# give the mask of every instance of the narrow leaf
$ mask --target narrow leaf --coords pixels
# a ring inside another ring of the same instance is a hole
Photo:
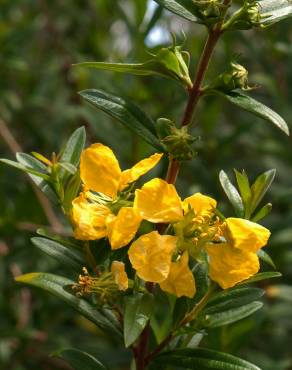
[[[35,286],[47,291],[52,294],[59,298],[65,302],[77,311],[82,315],[102,329],[120,337],[121,335],[120,331],[118,328],[118,321],[110,320],[100,313],[96,306],[91,305],[90,303],[83,299],[77,297],[73,294],[69,293],[65,288],[72,285],[76,283],[71,280],[64,277],[48,273],[35,272],[19,276],[16,279],[17,282],[25,283],[30,285]]]
[[[0,163],[1,162],[10,166],[16,168],[29,174],[31,174],[46,180],[49,180],[50,178],[47,174],[34,170],[33,168],[27,167],[17,162],[11,160],[5,159],[0,159]]]
[[[221,91],[213,89],[211,92],[223,97],[232,103],[251,113],[255,114],[255,115],[260,117],[267,121],[271,122],[284,132],[287,135],[289,135],[289,129],[287,124],[281,116],[270,108],[266,106],[258,101],[238,91],[233,91],[229,93],[225,93]]]
[[[58,351],[52,355],[56,357],[60,358],[64,360],[75,370],[106,370],[106,369],[103,364],[91,355],[85,352],[75,349],[66,349]]]
[[[257,254],[259,257],[261,259],[273,268],[276,269],[276,268],[275,264],[273,260],[269,255],[269,254],[264,251],[265,250],[260,249],[257,253]]]
[[[257,222],[264,218],[268,215],[269,215],[272,209],[272,204],[270,203],[268,203],[258,211],[251,219],[251,221],[256,222]]]
[[[179,349],[163,353],[155,358],[155,362],[159,364],[170,365],[176,367],[185,369],[204,370],[261,370],[259,367],[239,358],[229,354],[224,353],[206,349],[197,348],[195,349]]]
[[[263,272],[259,273],[248,279],[238,284],[237,285],[237,286],[241,286],[256,282],[272,278],[280,277],[283,275],[279,272],[277,272],[271,271],[273,272],[268,271],[270,272]]]
[[[62,264],[70,267],[77,272],[80,272],[82,268],[85,264],[84,256],[77,250],[65,246],[58,242],[48,239],[40,237],[35,237],[31,239],[31,240],[34,245],[45,253],[54,258]]]
[[[82,91],[79,93],[82,98],[97,108],[105,112],[119,121],[128,128],[141,137],[147,142],[162,152],[164,150],[157,138],[154,123],[144,112],[129,100],[109,94],[101,90],[96,90],[92,89]]]
[[[251,303],[235,308],[220,312],[210,314],[206,314],[201,320],[201,325],[204,327],[212,328],[221,326],[233,323],[249,316],[261,308],[262,308],[263,304],[264,303],[256,301]]]
[[[275,168],[271,170],[267,171],[258,177],[254,183],[251,187],[252,196],[251,203],[251,212],[253,212],[256,208],[270,187],[274,179],[276,172]]]
[[[142,294],[132,297],[125,297],[125,306],[124,329],[124,338],[126,347],[129,347],[140,335],[147,324],[150,318],[153,311],[153,295],[149,294]]]
[[[291,0],[262,0],[258,2],[259,6],[259,9],[261,17],[261,21],[260,23],[266,26],[268,26],[282,20],[292,16],[292,5]]]
[[[60,160],[62,162],[66,162],[71,163],[74,167],[78,166],[80,158],[80,156],[85,144],[86,136],[85,127],[81,127],[76,130],[73,133],[67,142],[62,153]]]
[[[219,175],[219,179],[222,187],[229,200],[234,208],[234,209],[236,213],[239,217],[243,217],[244,213],[244,208],[241,197],[240,196],[237,190],[231,182],[228,177],[226,173],[222,170],[221,170]]]
[[[234,170],[236,177],[237,182],[241,197],[245,205],[248,203],[251,197],[251,191],[248,178],[245,172],[244,171],[241,173],[235,169]]]
[[[191,2],[187,0],[177,0],[179,1],[171,0],[153,0],[155,1],[162,6],[173,13],[178,15],[190,21],[200,23],[200,21],[188,10],[188,6]],[[182,6],[185,5],[187,6]]]

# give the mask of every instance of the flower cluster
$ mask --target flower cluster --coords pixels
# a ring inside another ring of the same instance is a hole
[[[94,144],[82,152],[80,166],[80,176],[83,183],[83,190],[73,202],[72,215],[75,237],[82,240],[96,240],[107,237],[113,250],[128,246],[128,258],[138,277],[146,282],[157,283],[162,290],[179,297],[184,296],[192,298],[196,292],[196,284],[192,269],[197,261],[208,261],[210,278],[224,289],[231,287],[257,273],[259,269],[258,250],[266,245],[270,235],[269,230],[258,224],[245,219],[218,217],[216,200],[197,192],[182,201],[174,186],[159,178],[155,178],[147,182],[139,189],[134,190],[136,180],[149,171],[160,161],[162,154],[155,154],[139,162],[130,169],[122,171],[116,158],[111,149],[101,144]],[[111,278],[122,291],[128,289],[128,281],[123,262],[115,261],[111,268]],[[152,226],[153,231],[141,235],[138,231],[142,220],[148,221]],[[88,275],[81,277],[81,285],[88,289]]]

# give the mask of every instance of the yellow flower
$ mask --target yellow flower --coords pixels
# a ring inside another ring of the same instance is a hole
[[[119,290],[123,290],[124,291],[128,289],[128,279],[127,275],[125,271],[125,266],[123,262],[115,261],[113,261],[111,267],[111,271],[114,277],[114,279],[119,288]]]
[[[165,291],[178,297],[187,296],[185,297],[193,298],[196,292],[196,288],[195,281],[194,277],[188,265],[189,259],[188,253],[184,252],[183,254],[177,262],[172,262],[170,267],[170,271],[166,279],[160,283],[161,289]]]
[[[104,194],[114,200],[116,198],[118,191],[124,190],[127,186],[129,184],[135,181],[154,167],[160,160],[163,154],[156,153],[148,158],[142,160],[130,169],[123,171],[121,171],[118,161],[111,149],[103,144],[97,143],[84,150],[81,155],[80,164],[80,176],[82,181],[86,187],[93,191]]]
[[[134,241],[129,249],[128,253],[130,261],[138,276],[145,281],[159,283],[166,279],[170,271],[171,259],[176,246],[177,239],[175,236],[165,235],[160,235],[156,230],[140,237],[135,241]]]
[[[182,219],[184,215],[183,211],[187,212],[189,206],[194,209],[196,216],[202,216],[211,211],[216,207],[216,200],[198,193],[191,196],[182,201],[181,200],[174,186],[159,178],[156,178],[143,185],[143,187],[135,192],[134,208],[138,210],[142,218],[154,223],[173,223]]]
[[[235,248],[241,249],[242,251],[257,252],[260,248],[264,247],[267,243],[271,233],[268,229],[258,224],[245,219],[237,218],[227,218],[225,222],[225,227],[223,231],[224,235],[229,243]]]
[[[128,244],[134,237],[139,227],[142,218],[138,212],[131,207],[121,207],[116,215],[110,208],[110,202],[117,200],[118,193],[123,190],[131,183],[135,181],[154,167],[162,157],[162,154],[155,154],[147,158],[142,160],[130,169],[121,171],[118,161],[110,148],[101,144],[93,144],[82,152],[80,164],[80,176],[86,190],[75,199],[72,204],[72,219],[74,226],[74,234],[77,239],[86,240],[95,240],[108,236],[112,249],[118,249]],[[103,198],[101,202],[96,202],[94,199],[99,197],[92,195],[90,191],[101,193]]]
[[[259,260],[255,252],[243,251],[227,243],[221,243],[217,244],[210,244],[205,247],[209,256],[209,274],[211,279],[219,284],[224,289],[232,287],[236,284],[251,277],[259,271]]]

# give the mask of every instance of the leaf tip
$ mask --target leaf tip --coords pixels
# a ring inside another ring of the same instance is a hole
[[[34,273],[29,273],[25,274],[15,277],[15,281],[17,282],[26,283],[30,282],[35,279],[34,278],[38,276],[40,274],[37,272],[32,272]]]

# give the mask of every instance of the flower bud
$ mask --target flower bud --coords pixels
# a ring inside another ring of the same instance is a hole
[[[192,4],[193,3],[195,8],[195,12],[194,12],[198,18],[203,20],[207,25],[211,25],[216,23],[222,19],[226,10],[226,5],[221,2],[223,1],[219,0],[192,0]]]
[[[234,29],[246,30],[251,28],[254,26],[259,26],[261,21],[260,7],[257,1],[251,0],[252,1],[247,0],[239,10],[233,14],[227,22],[223,26],[223,30],[236,30]]]

